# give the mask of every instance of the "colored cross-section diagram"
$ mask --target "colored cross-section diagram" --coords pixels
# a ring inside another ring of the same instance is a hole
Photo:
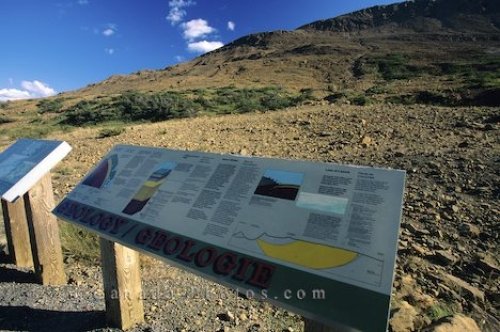
[[[139,190],[129,202],[122,212],[129,215],[132,215],[142,210],[150,199],[157,191],[160,186],[165,180],[175,166],[175,163],[170,162],[166,162],[153,172]]]
[[[105,187],[112,181],[116,174],[116,170],[118,165],[118,156],[114,154],[103,160],[94,170],[90,175],[86,177],[82,183],[84,185],[94,187],[99,189]]]

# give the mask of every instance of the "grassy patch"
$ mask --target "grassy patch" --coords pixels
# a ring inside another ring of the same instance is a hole
[[[432,306],[427,310],[426,315],[433,321],[435,321],[441,319],[441,318],[453,315],[455,312],[452,307],[446,304],[439,303]]]
[[[90,262],[95,261],[99,258],[99,243],[97,235],[75,226],[69,223],[63,222],[60,225],[61,242],[64,255],[74,257],[84,261]]]
[[[496,88],[500,88],[500,59],[488,57],[478,57],[475,61],[449,62],[440,63],[436,64],[440,71],[440,75],[447,75],[454,79],[462,79],[467,87],[472,88],[487,89]]]
[[[0,130],[0,134],[9,136],[11,139],[26,138],[31,138],[35,139],[42,138],[46,136],[55,129],[48,126],[34,126],[30,124],[25,125],[21,125],[14,128],[10,128],[7,130],[3,130],[5,129]]]
[[[357,59],[354,64],[352,70],[355,77],[361,77],[365,75],[379,75],[386,81],[408,79],[420,76],[431,70],[423,66],[409,63],[410,58],[406,55],[398,53],[393,53],[391,54],[387,54],[383,56],[379,56]]]

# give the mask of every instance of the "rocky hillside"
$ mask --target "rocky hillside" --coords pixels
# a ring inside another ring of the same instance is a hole
[[[407,170],[407,180],[391,312],[391,332],[421,331],[434,332],[444,331],[495,332],[500,331],[500,263],[499,259],[500,209],[500,126],[497,108],[454,108],[411,106],[350,106],[324,105],[293,108],[274,112],[175,120],[151,124],[130,125],[113,137],[99,138],[101,127],[79,128],[67,133],[55,133],[48,137],[66,140],[74,149],[54,172],[53,179],[57,200],[61,199],[113,145],[121,143],[191,150],[389,167]],[[266,304],[237,297],[225,288],[170,267],[153,262],[144,267],[143,285],[145,294],[146,323],[133,331],[302,331],[303,325],[299,316]],[[29,276],[9,265],[0,264],[0,330],[46,331],[91,330],[101,331],[104,326],[102,288],[99,269],[82,264],[78,257],[96,245],[96,239],[88,239],[77,231],[72,238],[67,228],[63,228],[67,270],[70,283],[63,287],[43,287],[33,284]]]
[[[313,89],[318,97],[334,99],[362,96],[371,102],[387,102],[403,104],[422,103],[448,105],[499,105],[498,98],[493,98],[500,90],[500,4],[495,0],[417,0],[385,6],[378,6],[327,20],[310,23],[292,31],[264,32],[243,37],[189,62],[155,71],[142,71],[129,75],[114,76],[104,81],[63,96],[70,98],[96,98],[103,95],[118,94],[131,90],[147,92],[229,86],[246,87],[278,86],[288,90],[296,91],[306,88]]]

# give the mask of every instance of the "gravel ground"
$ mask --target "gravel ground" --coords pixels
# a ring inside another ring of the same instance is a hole
[[[277,112],[177,120],[160,123],[128,126],[123,135],[97,140],[98,129],[82,128],[53,137],[68,141],[75,149],[54,172],[54,187],[57,199],[63,197],[114,144],[121,143],[156,146],[179,149],[370,165],[403,169],[408,171],[404,211],[396,268],[390,327],[390,331],[436,331],[437,327],[446,323],[458,331],[500,331],[500,265],[499,261],[500,211],[500,129],[498,108],[447,108],[420,106],[378,106],[360,107],[329,105],[318,105]],[[267,304],[240,298],[223,287],[172,267],[149,262],[143,269],[143,282],[146,322],[133,331],[302,331],[303,325],[300,317]],[[105,330],[100,272],[98,268],[67,260],[66,269],[70,283],[63,287],[42,287],[31,282],[30,274],[4,263],[0,264],[0,330],[19,331],[70,331]],[[181,290],[171,296],[171,289]]]

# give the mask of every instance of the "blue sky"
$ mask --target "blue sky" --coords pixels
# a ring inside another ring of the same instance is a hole
[[[161,69],[192,58],[247,34],[282,29],[291,30],[310,22],[335,16],[371,6],[393,3],[398,0],[251,0],[60,0],[0,0],[0,100],[41,97],[76,89],[98,82],[114,74],[127,74],[143,69]]]

